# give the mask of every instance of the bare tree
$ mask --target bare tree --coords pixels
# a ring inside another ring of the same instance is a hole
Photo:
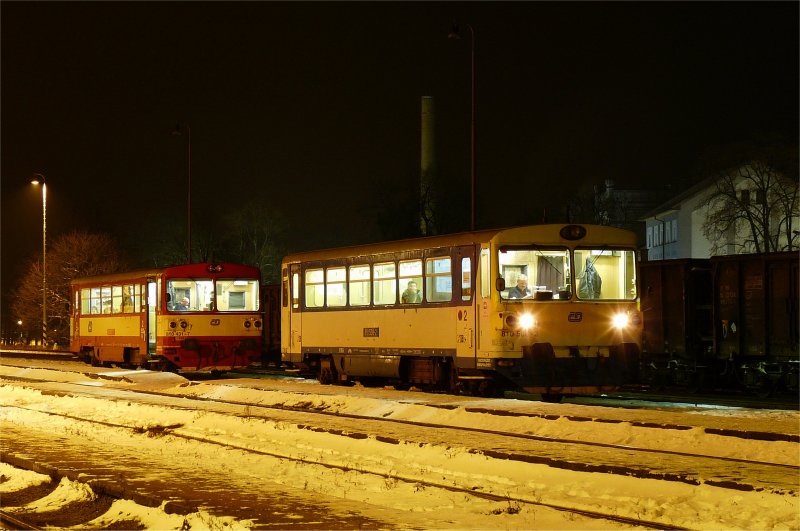
[[[798,208],[798,183],[777,170],[773,164],[762,159],[755,159],[732,170],[720,173],[714,182],[714,188],[703,204],[709,209],[703,227],[703,233],[712,245],[712,254],[726,254],[725,247],[731,246],[734,253],[765,253],[798,248],[793,234],[800,215]]]
[[[275,209],[266,207],[259,202],[252,200],[226,218],[229,227],[228,234],[228,249],[233,260],[241,263],[253,265],[261,270],[263,282],[271,283],[280,282],[280,265],[284,249],[281,243],[285,228],[282,215]]]
[[[70,301],[70,282],[75,278],[119,271],[126,265],[116,243],[108,234],[93,234],[81,231],[73,231],[56,239],[47,254],[47,292],[46,296],[48,337],[60,343],[68,341],[69,335]],[[27,330],[31,331],[35,329],[33,323],[40,324],[42,315],[42,271],[41,254],[31,260],[28,270],[12,294],[13,301],[11,307],[16,317],[26,323]]]

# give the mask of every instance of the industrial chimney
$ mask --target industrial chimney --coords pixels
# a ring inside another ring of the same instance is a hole
[[[431,235],[436,233],[434,219],[435,206],[434,201],[434,187],[436,171],[434,125],[434,100],[432,96],[422,96],[421,101],[421,163],[420,186],[420,230],[422,235]]]

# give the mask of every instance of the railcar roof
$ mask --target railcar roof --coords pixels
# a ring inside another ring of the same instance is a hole
[[[112,273],[87,276],[73,279],[70,283],[77,284],[92,283],[140,278],[162,274],[166,271],[173,270],[181,274],[181,270],[189,271],[194,270],[207,272],[208,265],[222,265],[224,269],[221,273],[224,276],[226,269],[233,269],[233,274],[240,274],[245,271],[251,272],[260,276],[260,272],[257,267],[246,265],[221,262],[223,263],[204,263],[182,264],[169,266],[148,268]]]
[[[488,241],[501,233],[506,233],[510,243],[521,242],[530,242],[530,238],[524,239],[532,231],[539,231],[542,235],[542,239],[552,244],[567,243],[575,244],[559,237],[559,230],[569,224],[542,224],[490,229],[389,241],[291,253],[284,257],[284,262],[312,260],[354,255],[375,254],[405,250],[416,250],[465,245]],[[614,234],[617,240],[614,244],[630,243],[635,246],[636,235],[631,231],[614,227],[588,224],[573,224],[587,227],[587,235],[585,239],[593,244],[613,243],[591,238],[592,231],[600,229],[607,234]],[[627,237],[631,242],[624,242]]]

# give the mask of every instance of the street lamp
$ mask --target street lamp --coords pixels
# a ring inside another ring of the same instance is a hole
[[[466,25],[470,32],[471,42],[471,113],[470,136],[470,166],[471,188],[471,217],[470,230],[474,231],[476,227],[476,70],[475,47],[475,35],[474,28],[469,24]],[[461,37],[458,26],[454,24],[447,38],[460,40]]]
[[[41,184],[42,190],[42,251],[43,255],[42,260],[42,346],[47,347],[47,314],[46,303],[47,299],[46,290],[47,289],[46,282],[46,202],[47,194],[46,183],[44,175],[39,173],[34,173],[31,183],[35,185]]]
[[[185,126],[187,139],[188,151],[188,175],[187,198],[187,263],[192,263],[191,239],[191,131],[190,127],[187,123]],[[175,135],[182,136],[181,124],[179,122],[176,126],[172,134]]]

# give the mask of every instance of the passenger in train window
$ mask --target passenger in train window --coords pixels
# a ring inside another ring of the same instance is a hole
[[[134,302],[132,292],[132,286],[123,286],[122,313],[129,313],[134,311]]]
[[[184,297],[176,304],[174,309],[178,311],[184,311],[189,309],[189,299],[186,297]]]
[[[531,295],[531,291],[528,288],[528,279],[526,275],[520,274],[517,278],[516,286],[510,289],[508,294],[508,298],[513,299],[520,299],[528,297]]]
[[[421,294],[418,290],[416,281],[410,280],[407,285],[407,289],[402,293],[401,298],[401,302],[406,304],[411,303],[422,303],[422,298]]]
[[[599,274],[595,268],[591,259],[587,258],[584,272],[579,275],[579,279],[578,294],[581,299],[596,299],[600,298],[601,292],[602,280]]]

